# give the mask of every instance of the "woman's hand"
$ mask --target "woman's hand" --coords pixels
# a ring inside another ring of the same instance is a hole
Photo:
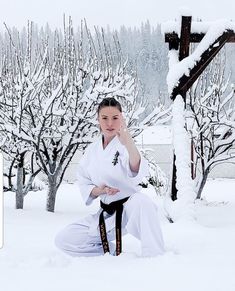
[[[129,163],[131,171],[137,173],[139,172],[139,169],[141,157],[137,148],[127,128],[126,123],[122,115],[121,116],[121,124],[119,132],[118,131],[117,135],[120,141],[126,148],[128,152],[129,156]]]
[[[125,146],[129,145],[127,144],[131,142],[132,142],[132,138],[127,128],[125,120],[122,114],[121,113],[120,119],[121,117],[121,123],[120,130],[117,132],[117,136],[122,144]]]
[[[119,189],[107,186],[104,186],[103,190],[103,194],[111,195],[115,195],[117,193],[121,191]]]
[[[106,185],[105,185],[98,187],[94,187],[91,192],[91,196],[93,196],[95,198],[103,194],[111,195],[115,195],[116,193],[120,192],[120,190],[116,188],[110,187]]]

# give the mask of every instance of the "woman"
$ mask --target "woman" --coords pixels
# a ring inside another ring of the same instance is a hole
[[[129,233],[141,241],[142,256],[155,256],[164,253],[164,247],[161,230],[159,225],[156,205],[145,195],[141,193],[139,184],[148,173],[148,166],[146,160],[140,155],[130,134],[127,129],[122,113],[122,109],[120,103],[113,98],[106,98],[99,104],[98,111],[98,119],[102,135],[99,139],[88,147],[80,162],[78,170],[78,184],[82,195],[86,204],[91,204],[94,199],[100,198],[101,208],[96,214],[81,219],[76,222],[69,225],[57,235],[55,242],[60,249],[69,254],[75,256],[90,256],[101,255],[107,252],[118,255],[121,253],[122,246],[121,243],[122,233]],[[116,239],[116,251],[112,241]]]

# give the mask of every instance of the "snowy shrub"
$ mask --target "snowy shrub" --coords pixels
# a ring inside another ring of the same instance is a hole
[[[141,151],[143,155],[147,160],[149,165],[149,170],[150,176],[145,179],[142,183],[141,186],[146,189],[149,185],[152,185],[157,195],[166,195],[169,187],[169,183],[168,179],[166,175],[157,164],[157,160],[155,159],[151,153],[153,151],[150,149],[143,150],[143,148]]]

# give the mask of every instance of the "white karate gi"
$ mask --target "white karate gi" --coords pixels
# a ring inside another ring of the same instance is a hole
[[[157,208],[150,198],[140,192],[141,187],[138,185],[148,173],[148,165],[146,160],[142,156],[138,173],[133,173],[129,166],[129,157],[128,152],[125,147],[120,142],[117,136],[103,150],[102,137],[88,147],[79,164],[78,173],[78,184],[82,195],[86,204],[91,204],[94,198],[90,196],[92,189],[96,186],[106,185],[121,190],[117,194],[111,195],[103,194],[98,197],[106,204],[131,196],[123,205],[122,226],[122,234],[129,233],[141,241],[142,256],[155,256],[164,253],[164,244],[158,218]],[[96,214],[90,215],[75,222],[69,225],[56,236],[55,243],[60,249],[69,254],[75,256],[92,256],[104,254],[99,231],[99,216],[102,210],[101,208]],[[107,236],[109,240],[110,252],[115,252],[115,246],[110,241],[115,239],[115,214],[110,216],[104,212]],[[118,157],[116,165],[113,164],[118,150]]]

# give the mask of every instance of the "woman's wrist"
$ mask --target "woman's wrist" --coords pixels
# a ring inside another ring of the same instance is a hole
[[[94,198],[96,198],[102,194],[102,189],[100,187],[96,186],[92,189],[91,194],[91,196]]]
[[[136,150],[136,146],[134,140],[133,141],[132,136],[129,140],[128,138],[127,144],[126,142],[125,146],[129,153],[130,152],[134,150]]]
[[[129,160],[130,168],[132,172],[138,173],[140,164],[141,158],[140,154],[133,140],[126,145],[126,148],[128,152],[129,156]]]

